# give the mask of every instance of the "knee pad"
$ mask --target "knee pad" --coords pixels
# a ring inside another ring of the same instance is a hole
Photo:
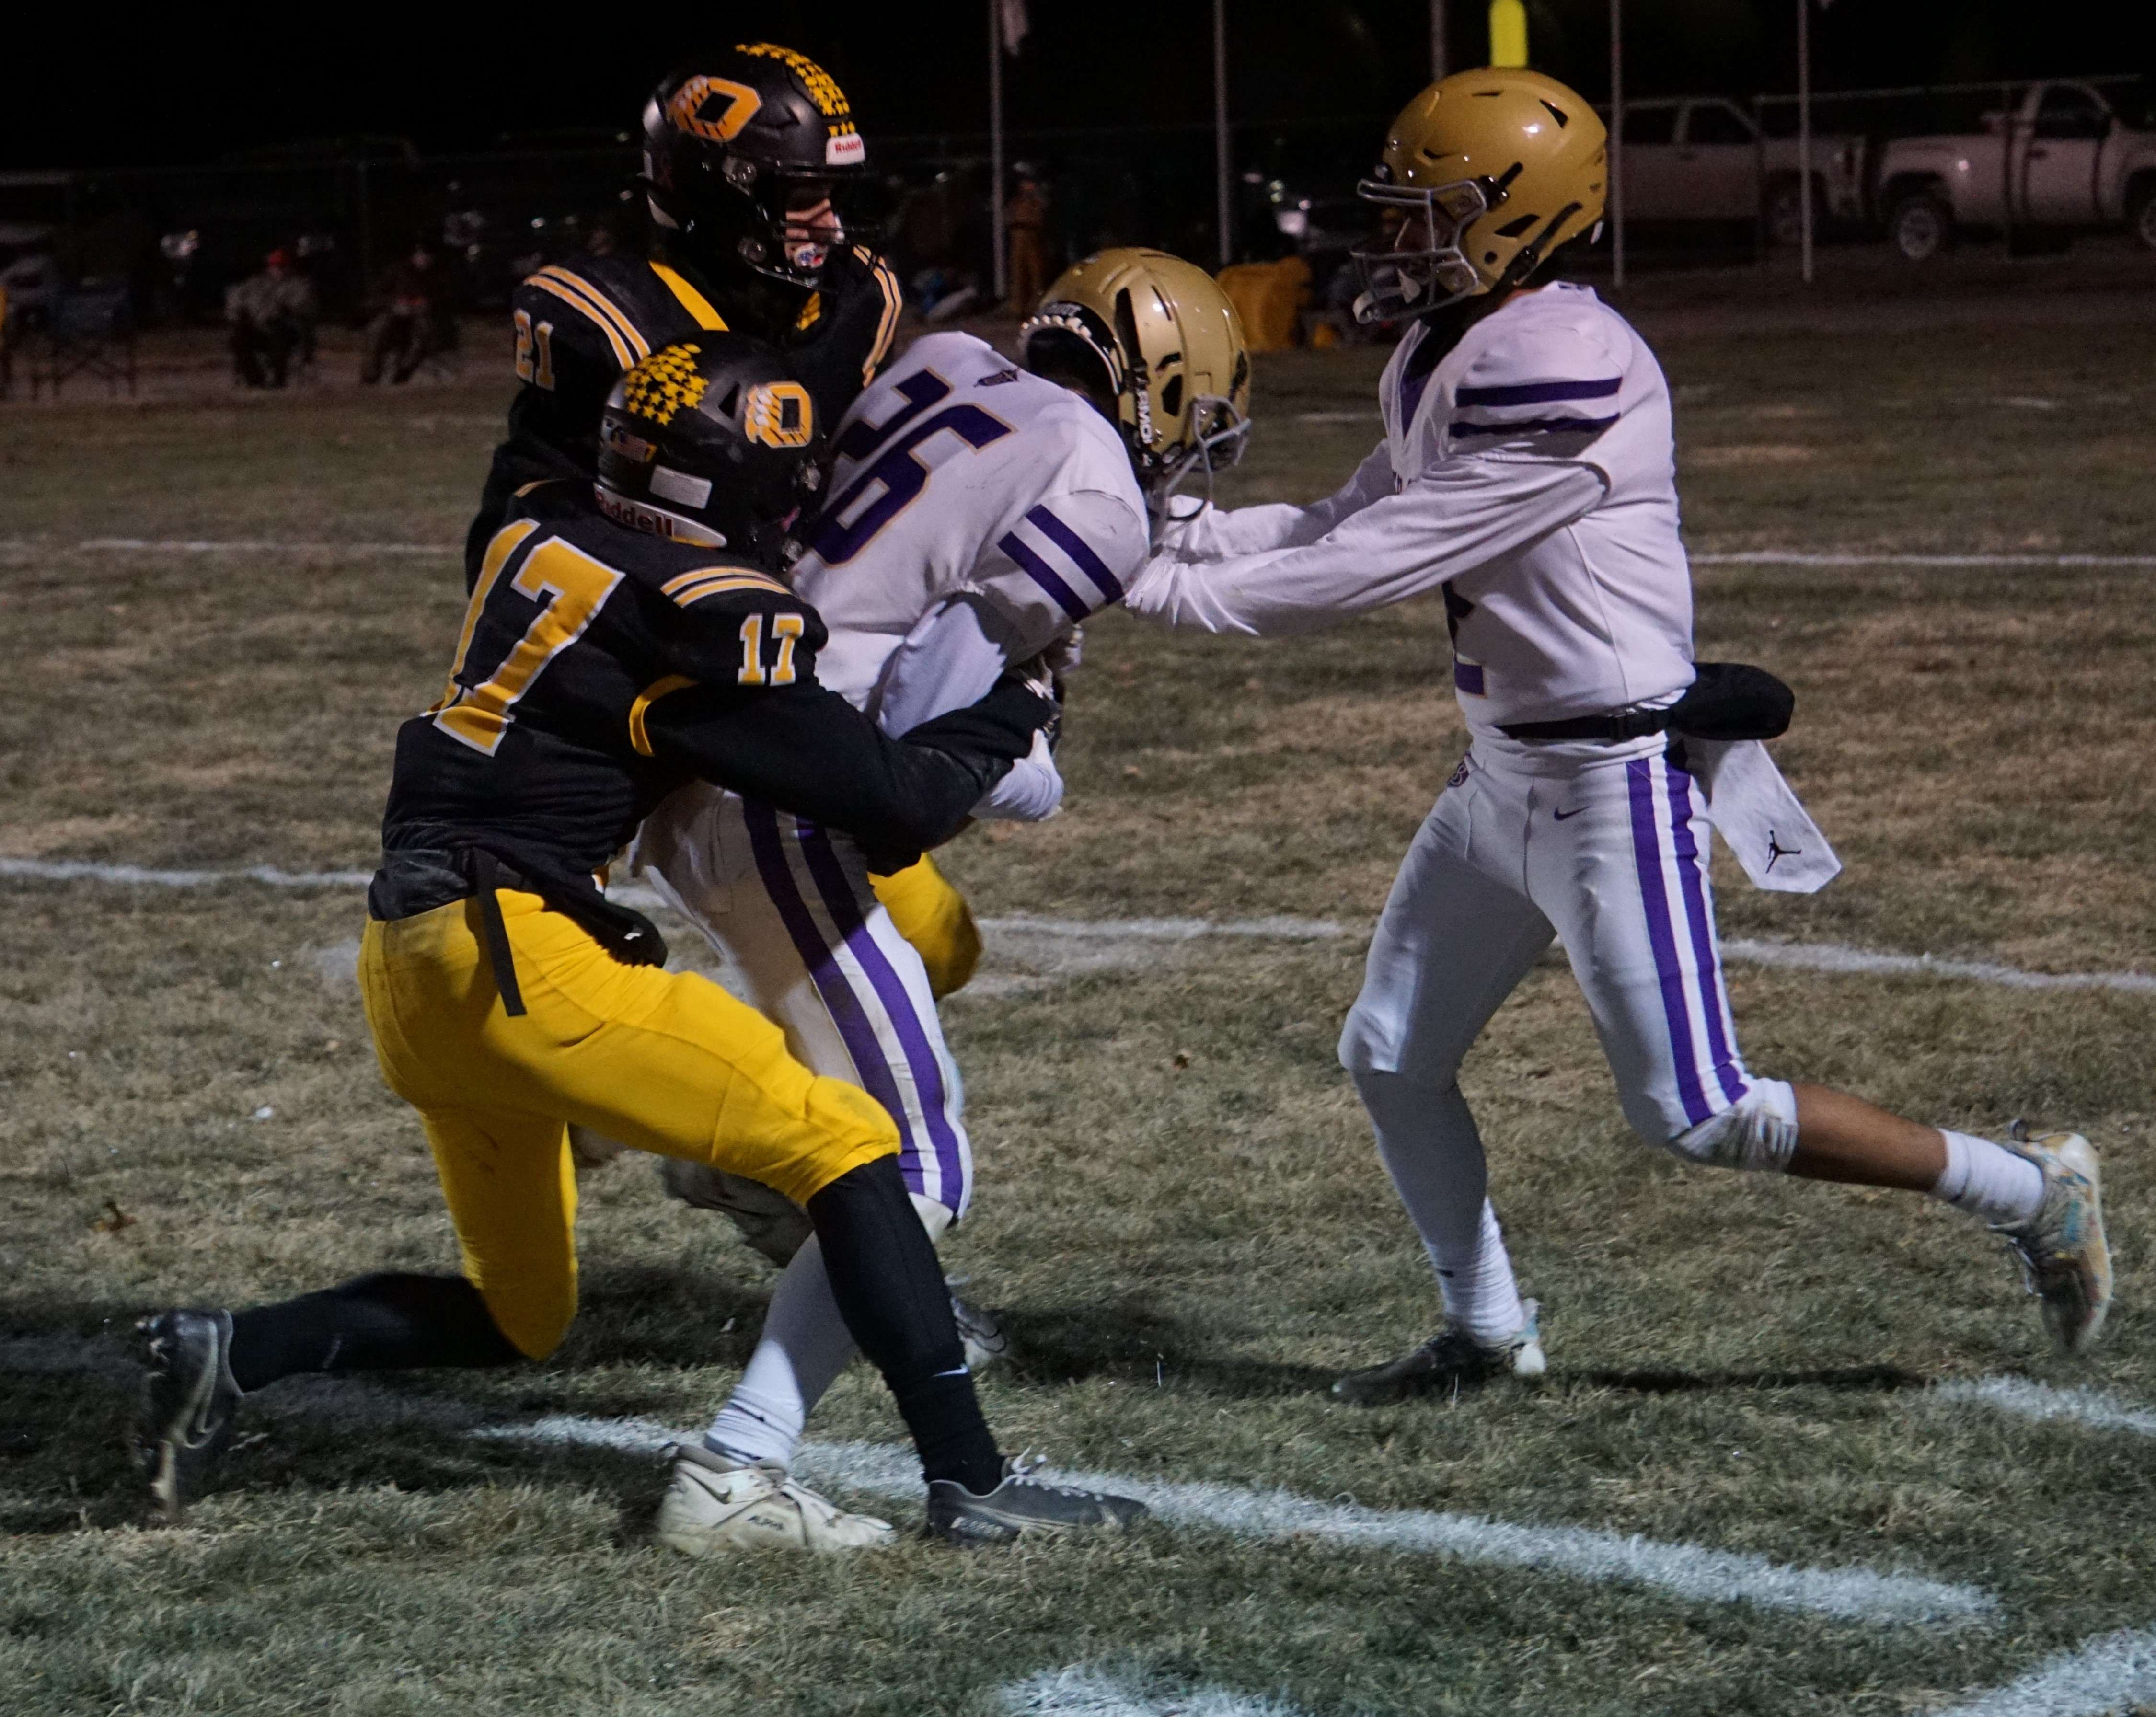
[[[1798,1140],[1797,1113],[1793,1086],[1779,1080],[1755,1080],[1742,1101],[1666,1141],[1666,1148],[1686,1161],[1707,1166],[1773,1173],[1786,1172]]]

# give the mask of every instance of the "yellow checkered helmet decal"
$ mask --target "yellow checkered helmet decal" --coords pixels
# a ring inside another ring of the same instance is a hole
[[[624,401],[634,415],[662,427],[668,425],[682,408],[697,406],[707,389],[707,382],[697,372],[696,359],[702,349],[696,344],[684,342],[664,347],[629,370],[624,379]]]

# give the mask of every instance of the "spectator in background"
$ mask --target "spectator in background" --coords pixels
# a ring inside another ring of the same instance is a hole
[[[269,254],[260,272],[227,289],[224,309],[235,369],[239,380],[249,387],[285,387],[294,355],[305,358],[312,352],[317,306],[311,283],[292,270],[287,253],[280,249]]]
[[[423,242],[384,273],[375,296],[380,307],[367,329],[361,375],[363,384],[378,383],[386,370],[393,384],[406,384],[424,362],[454,345],[448,317],[446,280],[432,249]]]
[[[1015,192],[1006,205],[1005,220],[1009,238],[1010,305],[1022,316],[1034,310],[1047,283],[1045,233],[1049,202],[1039,181],[1029,173],[1020,172]]]

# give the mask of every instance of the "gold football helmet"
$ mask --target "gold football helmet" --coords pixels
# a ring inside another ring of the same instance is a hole
[[[1399,215],[1384,240],[1353,252],[1367,287],[1357,304],[1358,319],[1366,321],[1424,310],[1525,280],[1558,245],[1599,226],[1606,192],[1606,129],[1589,105],[1566,85],[1530,70],[1493,68],[1460,73],[1429,86],[1409,103],[1390,126],[1378,167],[1357,187],[1360,197]]]
[[[1022,350],[1029,369],[1053,364],[1059,356],[1082,355],[1104,370],[1117,425],[1140,480],[1160,510],[1191,472],[1202,469],[1206,476],[1239,460],[1249,431],[1250,358],[1240,319],[1224,292],[1203,269],[1159,250],[1124,247],[1101,252],[1066,269],[1050,287],[1037,312],[1020,327]]]

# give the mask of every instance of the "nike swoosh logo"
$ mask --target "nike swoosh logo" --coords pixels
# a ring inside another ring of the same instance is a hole
[[[1580,814],[1589,807],[1581,807],[1568,810],[1558,810],[1553,812],[1553,821],[1560,822]]]

